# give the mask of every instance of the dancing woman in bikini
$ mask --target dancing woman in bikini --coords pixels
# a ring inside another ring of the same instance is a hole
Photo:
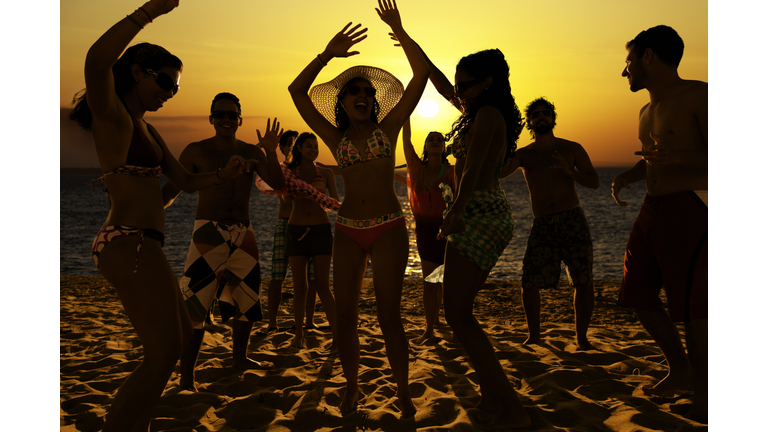
[[[317,292],[320,298],[333,335],[336,335],[336,315],[335,300],[329,286],[330,271],[333,243],[333,237],[328,216],[325,209],[317,202],[310,198],[289,198],[292,202],[292,210],[287,226],[285,253],[289,260],[293,277],[294,292],[293,309],[295,325],[295,337],[292,345],[299,348],[303,346],[303,323],[308,290],[307,277],[307,263],[310,258],[314,261],[314,274]],[[324,196],[327,190],[331,198],[338,199],[335,177],[330,169],[317,167],[314,162],[319,154],[318,141],[314,134],[306,132],[298,136],[287,157],[287,166],[296,177],[310,185]]]
[[[336,220],[333,254],[334,282],[337,310],[337,344],[347,386],[340,407],[342,414],[353,412],[359,399],[358,376],[360,349],[357,332],[358,318],[358,302],[368,256],[371,260],[379,323],[385,340],[387,356],[397,385],[397,404],[403,416],[411,416],[416,412],[408,388],[408,344],[400,317],[400,304],[405,270],[409,250],[407,230],[398,199],[394,191],[394,159],[397,135],[417,104],[426,85],[429,70],[418,48],[403,29],[398,10],[393,2],[380,0],[377,12],[399,38],[413,71],[413,77],[404,91],[401,83],[387,71],[367,66],[358,66],[348,69],[330,82],[310,88],[322,68],[334,58],[359,54],[350,48],[367,37],[360,25],[347,24],[309,64],[289,86],[289,91],[302,118],[327,145],[335,156],[345,185],[345,197]]]
[[[164,213],[159,177],[163,174],[184,191],[191,192],[231,180],[241,173],[247,164],[241,156],[233,156],[225,168],[202,174],[190,174],[174,157],[157,131],[143,120],[144,113],[156,111],[177,93],[182,66],[180,60],[158,45],[143,43],[125,49],[142,28],[178,6],[179,1],[151,0],[115,24],[93,44],[86,57],[85,70],[86,92],[77,99],[71,118],[92,131],[100,165],[103,172],[103,186],[109,191],[110,209],[107,219],[93,243],[93,258],[101,273],[114,287],[143,347],[144,355],[141,363],[127,378],[114,397],[103,431],[148,430],[153,410],[193,329],[180,293],[176,277],[161,249],[164,238]]]

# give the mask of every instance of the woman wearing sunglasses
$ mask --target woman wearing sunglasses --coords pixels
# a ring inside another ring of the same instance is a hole
[[[403,146],[408,174],[407,180],[411,209],[414,216],[417,245],[424,277],[432,273],[436,268],[444,263],[446,240],[437,238],[442,221],[442,215],[446,207],[439,188],[440,183],[447,183],[452,190],[455,189],[454,178],[454,167],[448,162],[444,135],[439,132],[429,132],[425,141],[421,156],[417,155],[411,140],[410,121],[406,121],[403,130]],[[441,282],[432,283],[425,280],[423,284],[423,299],[426,329],[423,335],[416,339],[415,344],[422,344],[434,336],[434,328],[438,324],[443,292],[443,287]]]
[[[294,291],[293,310],[295,325],[295,335],[292,345],[297,348],[303,348],[303,323],[308,290],[307,275],[307,264],[310,258],[313,260],[316,291],[320,298],[334,338],[336,333],[336,315],[335,300],[329,285],[330,271],[333,243],[333,237],[328,216],[321,203],[314,200],[309,196],[294,195],[292,199],[292,209],[286,230],[285,254],[288,258],[293,276]],[[338,194],[336,186],[335,176],[330,169],[317,167],[314,162],[319,155],[318,139],[311,133],[305,132],[300,134],[291,148],[286,163],[293,176],[309,185],[322,195],[328,195],[336,201],[334,207],[338,210]]]
[[[408,388],[408,344],[400,317],[400,302],[409,249],[408,235],[399,201],[394,191],[394,159],[397,135],[417,104],[426,85],[429,70],[417,47],[403,29],[398,9],[390,0],[380,0],[376,10],[380,18],[389,25],[400,40],[413,71],[413,77],[406,88],[391,74],[381,69],[367,66],[358,66],[348,69],[330,82],[310,87],[324,66],[335,57],[347,57],[360,53],[349,49],[367,37],[365,28],[349,23],[331,39],[324,51],[314,58],[288,88],[300,115],[330,149],[336,158],[345,186],[345,197],[336,219],[333,252],[334,282],[337,310],[337,345],[347,386],[339,408],[343,415],[353,412],[361,395],[358,388],[358,375],[360,348],[357,332],[358,320],[358,302],[369,255],[371,262],[379,322],[385,340],[387,356],[397,385],[396,404],[404,417],[416,413]]]
[[[113,285],[143,346],[144,356],[141,363],[126,379],[112,402],[103,431],[147,430],[156,404],[191,333],[190,319],[180,294],[176,277],[161,249],[164,238],[164,214],[159,178],[162,173],[183,190],[190,192],[228,181],[240,174],[245,166],[242,157],[232,156],[225,169],[203,174],[191,174],[175,159],[156,130],[142,119],[146,112],[159,110],[177,92],[182,62],[159,45],[144,43],[125,49],[142,28],[178,6],[179,1],[151,0],[115,24],[93,44],[86,56],[85,69],[86,92],[79,97],[71,117],[92,132],[100,165],[104,174],[102,187],[108,189],[110,209],[107,219],[93,243],[93,258],[102,275]]]

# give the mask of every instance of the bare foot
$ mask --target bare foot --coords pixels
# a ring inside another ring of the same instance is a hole
[[[237,358],[233,359],[233,368],[244,370],[257,369],[265,370],[271,367],[268,362],[260,362],[252,360],[246,357],[242,358]]]
[[[399,397],[395,402],[396,407],[401,411],[401,418],[414,416],[417,411],[409,395],[404,397]]]
[[[198,391],[196,387],[194,376],[194,371],[190,374],[186,374],[182,373],[180,380],[180,387],[184,390],[188,390],[194,392]]]
[[[666,377],[654,385],[645,385],[641,386],[641,390],[647,395],[652,396],[670,396],[684,392],[689,393],[694,391],[694,384],[693,375],[690,370],[687,374],[683,373],[674,375],[670,372]]]
[[[282,331],[282,329],[276,326],[269,326],[266,333],[269,335],[270,334],[278,333]]]
[[[304,327],[302,328],[307,329],[311,329],[315,330],[319,328],[312,322],[313,323],[305,323]]]
[[[351,391],[348,387],[343,397],[341,404],[339,405],[339,409],[343,417],[352,413],[356,412],[358,401],[362,398],[358,390]]]
[[[421,336],[413,340],[414,344],[418,345],[422,345],[430,339],[434,338],[435,336],[432,330],[426,330]]]
[[[583,339],[577,339],[577,344],[580,350],[596,350],[596,348],[588,341],[589,340],[585,338]]]
[[[529,336],[523,344],[526,345],[541,345],[541,342],[540,337],[537,337]]]
[[[303,335],[298,335],[294,336],[292,343],[291,341],[291,346],[295,348],[302,349],[304,346],[304,340]]]

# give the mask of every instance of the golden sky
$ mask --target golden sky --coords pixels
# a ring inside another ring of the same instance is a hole
[[[628,2],[609,0],[524,2],[510,1],[401,0],[398,4],[406,31],[418,42],[437,66],[453,81],[456,62],[463,56],[483,49],[500,48],[510,65],[512,92],[522,110],[530,100],[544,95],[556,105],[558,115],[557,136],[579,142],[585,147],[595,165],[632,165],[637,159],[637,117],[640,108],[648,101],[647,91],[632,93],[621,74],[626,53],[623,45],[643,30],[663,23],[676,29],[686,43],[685,52],[679,70],[683,78],[708,81],[708,2],[691,0]],[[368,38],[355,47],[362,53],[349,58],[332,60],[315,83],[326,82],[348,67],[363,64],[385,68],[407,83],[412,74],[401,48],[394,47],[387,34],[390,29],[376,16],[376,1],[340,0],[325,2],[302,0],[265,1],[233,0],[222,2],[182,0],[180,6],[169,14],[158,18],[139,33],[133,43],[148,41],[162,45],[184,62],[180,92],[159,111],[148,116],[177,156],[188,143],[214,135],[207,118],[213,96],[222,91],[232,92],[242,100],[244,123],[237,137],[255,144],[257,127],[263,131],[266,117],[278,117],[285,128],[307,131],[286,90],[291,81],[346,23],[352,21],[368,27]],[[60,3],[60,107],[71,107],[72,96],[84,87],[83,70],[85,55],[91,44],[113,24],[138,7],[141,3],[94,0],[70,0]],[[94,152],[86,137],[61,117],[61,166],[97,166]],[[430,82],[422,98],[436,100],[440,111],[432,119],[413,114],[414,142],[418,151],[430,130],[447,131],[458,113],[441,98]],[[323,146],[320,161],[332,162],[330,152]],[[518,141],[520,148],[530,142],[527,129]],[[399,145],[397,164],[404,163]]]

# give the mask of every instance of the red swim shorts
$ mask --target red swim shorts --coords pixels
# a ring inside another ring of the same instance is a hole
[[[639,309],[657,309],[662,303],[658,295],[663,285],[666,293],[670,317],[675,322],[687,322],[694,319],[708,319],[708,207],[692,190],[660,196],[646,196],[630,234],[624,258],[624,273],[619,304]]]

